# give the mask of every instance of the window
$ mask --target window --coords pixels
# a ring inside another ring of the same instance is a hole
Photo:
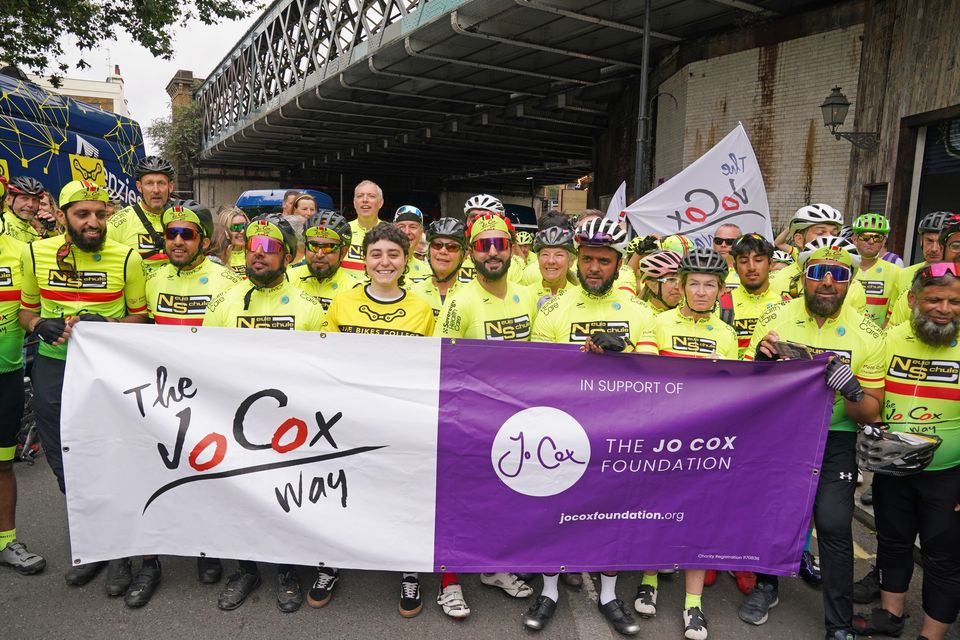
[[[878,213],[886,215],[886,204],[888,185],[886,183],[882,184],[867,185],[865,188],[865,207],[862,212]]]

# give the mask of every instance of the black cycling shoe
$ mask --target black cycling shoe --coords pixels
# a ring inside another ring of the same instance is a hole
[[[140,569],[132,581],[124,597],[124,602],[127,607],[132,608],[140,608],[147,604],[158,587],[161,581],[161,570],[159,564],[144,564]]]
[[[540,595],[525,613],[523,617],[524,626],[529,629],[536,631],[540,631],[544,629],[556,611],[557,603],[548,597]]]
[[[64,577],[66,584],[72,586],[83,586],[92,580],[108,563],[104,561],[88,563],[73,566],[65,572]]]
[[[112,597],[116,597],[124,595],[131,583],[132,579],[131,563],[129,558],[121,558],[109,561],[107,568],[107,575],[105,583],[105,590],[107,594]]]
[[[569,587],[579,590],[583,585],[582,573],[578,572],[573,572],[569,573],[560,573],[560,581]]]
[[[876,566],[872,566],[871,571],[853,585],[853,602],[859,604],[869,604],[877,600],[880,596],[880,585],[879,570]]]
[[[225,587],[221,592],[218,599],[218,607],[223,610],[233,610],[242,605],[245,600],[261,583],[261,577],[259,572],[255,573],[250,573],[240,571],[230,576]]]
[[[598,607],[600,611],[605,617],[621,635],[635,635],[639,632],[640,627],[633,617],[627,610],[625,605],[621,599],[615,599],[604,605],[598,603]]]
[[[201,584],[216,584],[222,579],[222,564],[219,558],[202,557],[197,558],[198,579]]]
[[[531,573],[516,573],[517,578],[529,584],[539,574]]]
[[[899,637],[904,629],[904,621],[903,617],[897,617],[882,608],[873,608],[869,615],[859,614],[853,616],[852,622],[853,630],[859,635],[882,635],[894,637]]]
[[[303,597],[300,584],[295,569],[291,568],[287,570],[278,572],[277,597],[277,604],[280,611],[288,613],[297,611],[303,605]]]

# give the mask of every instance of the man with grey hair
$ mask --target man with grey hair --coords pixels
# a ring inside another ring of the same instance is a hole
[[[742,236],[742,230],[735,224],[723,224],[715,230],[714,237],[712,241],[713,249],[722,255],[726,261],[729,268],[727,277],[725,283],[726,288],[730,290],[738,288],[740,285],[739,277],[735,268],[734,259],[731,252],[734,244],[738,238]]]
[[[365,267],[362,248],[364,237],[368,231],[381,222],[378,214],[384,203],[383,191],[377,184],[370,180],[363,180],[355,186],[353,204],[358,218],[350,222],[352,234],[350,247],[346,256],[341,263],[342,268],[356,272],[365,272]]]

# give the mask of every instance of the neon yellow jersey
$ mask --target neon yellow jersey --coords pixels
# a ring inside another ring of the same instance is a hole
[[[168,264],[168,258],[162,245],[158,247],[154,242],[153,236],[141,222],[132,205],[119,210],[107,220],[107,231],[108,237],[138,251],[146,274]],[[162,238],[163,228],[160,215],[148,212],[140,201],[140,206],[146,219],[158,236]]]
[[[539,263],[537,259],[532,263],[528,263],[521,274],[520,284],[527,285],[533,285],[542,281],[542,275],[539,268]]]
[[[199,326],[203,324],[203,320],[208,305],[213,298],[240,282],[241,278],[228,268],[206,259],[198,266],[191,271],[179,270],[169,263],[147,275],[145,288],[148,311],[156,324],[165,324]]]
[[[528,252],[525,261],[525,265],[527,266],[538,263],[538,257],[536,253],[531,248]]]
[[[890,307],[890,315],[888,319],[888,327],[894,327],[906,323],[908,324],[911,317],[911,310],[909,304],[908,296],[909,290],[905,290]]]
[[[730,269],[725,280],[725,286],[728,291],[732,291],[738,289],[741,285],[739,275],[735,269],[731,268]]]
[[[731,291],[731,296],[734,306],[734,329],[737,335],[739,352],[738,357],[742,357],[750,343],[757,320],[766,311],[774,306],[782,303],[782,299],[779,293],[768,287],[762,294],[754,295],[741,286]]]
[[[24,332],[18,321],[18,314],[20,306],[22,279],[21,257],[25,247],[24,243],[5,234],[0,234],[0,373],[7,373],[21,368],[23,364],[22,356]]]
[[[512,282],[508,282],[506,294],[503,299],[487,292],[477,280],[472,280],[448,295],[438,321],[436,332],[438,336],[494,340],[529,340],[533,321],[536,315],[536,301],[533,294],[528,288]]]
[[[228,264],[229,268],[242,278],[246,277],[245,250],[237,250],[231,249],[228,260]]]
[[[776,291],[785,300],[803,296],[803,285],[799,263],[795,262],[779,270],[769,274],[770,289]],[[861,282],[855,278],[849,284],[848,291],[844,303],[844,307],[852,307],[864,315],[867,311],[867,300],[866,292]],[[792,295],[795,291],[796,295]]]
[[[863,388],[882,388],[884,365],[884,331],[853,308],[842,306],[838,317],[825,320],[822,327],[818,326],[817,321],[807,312],[803,298],[773,307],[764,313],[757,322],[751,342],[743,356],[743,360],[753,360],[759,342],[771,331],[776,331],[780,339],[803,344],[814,354],[832,352],[850,366]],[[836,394],[830,426],[830,430],[856,432],[856,424],[846,415],[843,397]]]
[[[321,331],[324,319],[324,311],[319,301],[302,291],[285,277],[282,282],[275,287],[262,289],[254,287],[247,281],[239,283],[214,298],[208,305],[206,314],[203,321],[203,326],[265,329]]]
[[[652,312],[636,299],[625,296],[614,288],[603,295],[590,294],[580,286],[570,286],[541,307],[534,322],[531,340],[541,342],[584,344],[587,337],[598,331],[608,332],[631,341],[638,353],[656,354],[656,347],[652,329],[655,321]]]
[[[617,278],[614,282],[613,286],[618,289],[629,292],[632,296],[636,296],[638,293],[637,278],[635,273],[624,259],[618,272]]]
[[[324,325],[324,330],[332,332],[414,336],[432,336],[435,324],[434,314],[429,304],[420,297],[405,290],[399,299],[387,302],[378,300],[369,295],[368,286],[361,285],[348,290],[336,296],[331,303]]]
[[[918,271],[929,264],[928,262],[924,261],[923,262],[902,268],[900,270],[897,277],[897,288],[899,293],[907,292],[912,285],[913,279]]]
[[[719,318],[715,313],[702,320],[696,320],[683,315],[679,307],[657,314],[654,326],[655,344],[660,355],[685,357],[737,359],[737,338],[733,329]]]
[[[30,223],[21,219],[10,208],[4,208],[2,215],[2,220],[4,229],[3,233],[8,236],[23,243],[29,243],[43,238]]]
[[[76,267],[76,271],[65,272],[60,270],[55,256],[64,243],[63,236],[36,241],[24,247],[21,256],[23,279],[21,294],[21,308],[38,313],[45,318],[63,318],[86,313],[93,313],[112,318],[121,318],[129,314],[146,314],[145,280],[139,255],[131,249],[106,237],[100,252],[82,252],[74,246],[70,254],[70,265]],[[66,359],[67,343],[55,347],[42,341],[39,345],[39,354],[52,358]]]
[[[918,339],[910,324],[906,323],[892,329],[887,333],[885,361],[886,365],[883,417],[893,431],[911,432],[939,436],[943,441],[926,471],[937,471],[960,465],[960,370],[960,346],[956,341],[950,346],[938,347],[925,344]]]
[[[889,262],[878,259],[874,265],[867,269],[862,268],[857,270],[856,279],[864,286],[866,297],[866,313],[878,326],[882,327],[886,321],[888,310],[896,300],[899,294],[898,284],[901,268]]]
[[[443,297],[432,278],[418,282],[407,289],[425,300],[431,307],[435,318],[439,317],[444,301],[461,285],[456,279]]]
[[[552,292],[551,288],[542,281],[530,285],[526,285],[528,289],[532,292],[537,302],[537,308],[539,309],[548,301],[555,296],[558,296],[577,287],[565,279],[561,287],[558,289],[556,295]]]
[[[351,243],[347,253],[341,264],[341,269],[346,269],[350,271],[358,272],[361,277],[365,275],[365,265],[363,251],[363,243],[367,230],[359,224],[359,220],[356,219],[349,222],[351,230]],[[380,219],[376,224],[380,224]]]
[[[318,300],[326,312],[333,298],[342,292],[356,286],[359,282],[355,276],[358,272],[351,271],[340,268],[331,276],[321,281],[311,274],[306,263],[288,269],[288,279],[292,282],[301,290]]]
[[[408,288],[413,284],[423,281],[432,277],[432,271],[428,264],[422,260],[412,256],[408,260],[404,277],[404,286]]]

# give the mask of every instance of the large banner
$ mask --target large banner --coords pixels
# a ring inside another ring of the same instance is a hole
[[[636,232],[641,235],[656,233],[663,235],[682,234],[691,237],[698,246],[711,248],[714,231],[723,224],[736,224],[745,233],[756,232],[773,241],[769,209],[763,178],[755,154],[742,124],[738,126],[712,148],[681,172],[627,207],[624,212]]]
[[[581,352],[577,346],[271,331],[81,323],[71,339],[63,401],[63,439],[71,545],[75,563],[144,554],[199,555],[349,568],[416,571],[551,571],[680,567],[754,570],[787,575],[796,570],[812,506],[833,398],[822,380],[823,361],[751,363]]]

